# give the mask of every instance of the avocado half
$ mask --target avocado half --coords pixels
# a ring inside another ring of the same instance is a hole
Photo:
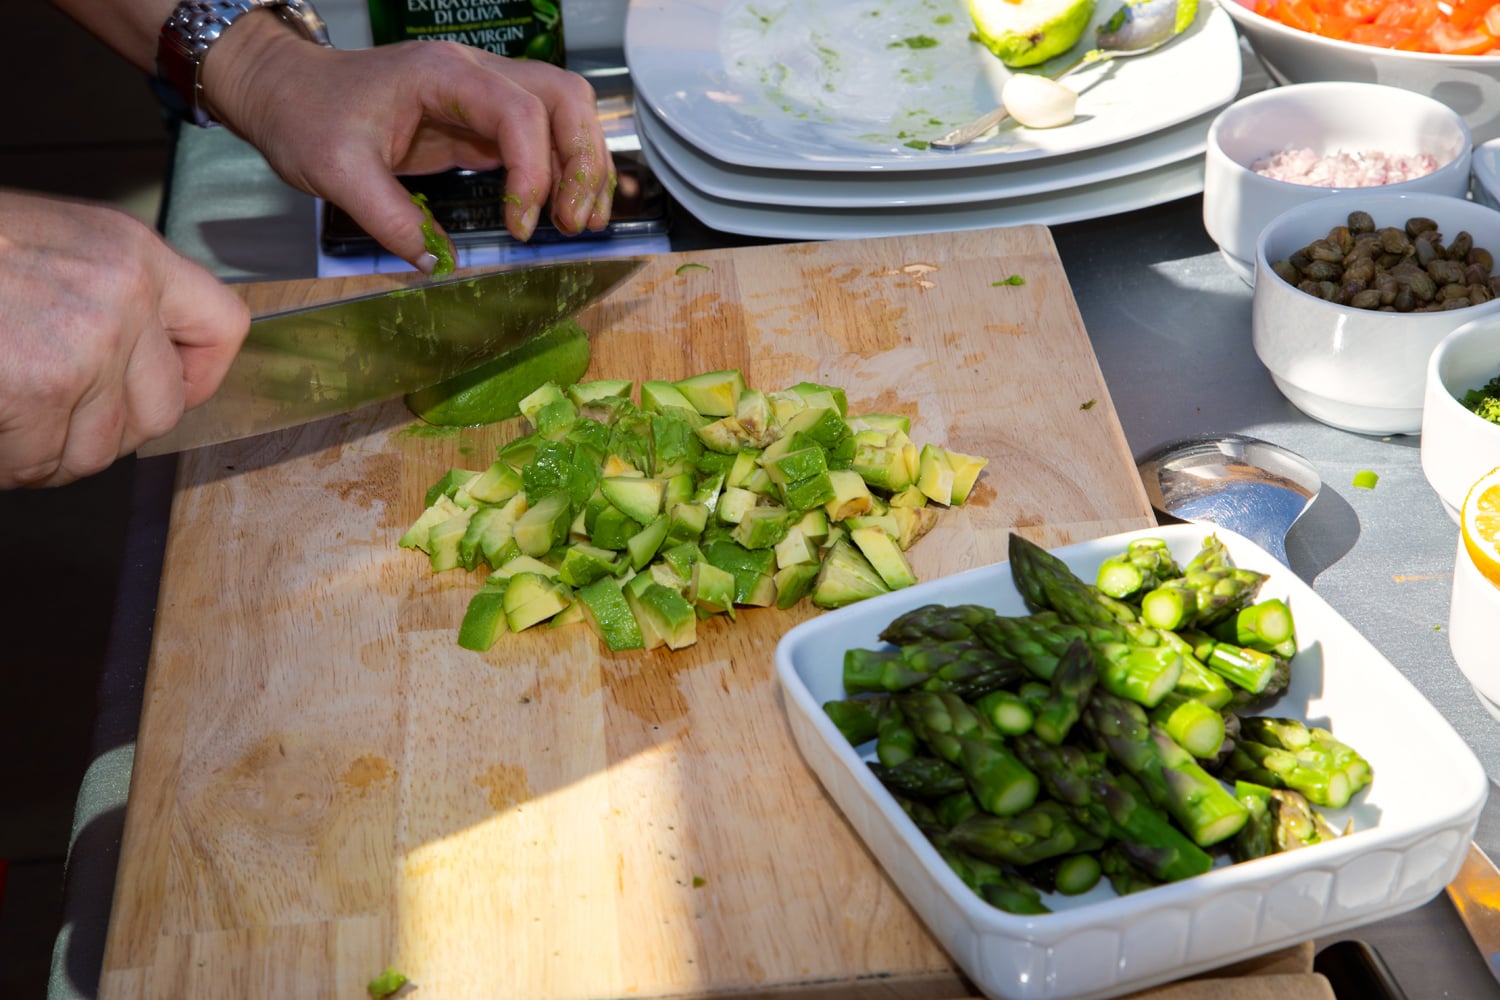
[[[975,28],[975,37],[1008,67],[1027,67],[1037,65],[1065,52],[1077,44],[1091,21],[1095,8],[1094,0],[969,0],[968,9]]]

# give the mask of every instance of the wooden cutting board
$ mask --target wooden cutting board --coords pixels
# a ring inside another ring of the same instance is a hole
[[[369,978],[394,963],[430,998],[584,998],[750,995],[796,986],[803,996],[935,999],[972,993],[808,772],[791,740],[773,674],[778,637],[814,611],[757,609],[702,625],[698,645],[683,651],[608,653],[585,625],[506,636],[486,655],[459,649],[455,632],[479,577],[432,573],[424,556],[395,546],[432,484],[450,466],[483,468],[520,422],[450,433],[421,427],[398,404],[181,456],[103,980],[103,997],[363,997]],[[1003,558],[1012,527],[1048,545],[1151,525],[1154,520],[1047,229],[1028,227],[896,239],[788,245],[661,256],[580,319],[593,336],[592,377],[669,378],[739,366],[752,386],[775,389],[806,379],[846,386],[852,411],[908,413],[915,437],[991,458],[969,504],[947,511],[909,555],[924,580]],[[390,282],[378,278],[245,287],[256,309],[323,300]]]

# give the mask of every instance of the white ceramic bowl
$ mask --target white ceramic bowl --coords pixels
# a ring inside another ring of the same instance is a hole
[[[1257,244],[1255,289],[1252,300],[1252,336],[1254,349],[1284,396],[1309,416],[1339,428],[1369,434],[1409,434],[1421,431],[1427,360],[1440,341],[1459,326],[1500,310],[1500,299],[1462,309],[1431,313],[1399,313],[1364,310],[1324,301],[1289,284],[1271,270],[1272,262],[1286,257],[1345,222],[1351,210],[1368,210],[1379,227],[1403,225],[1409,217],[1422,216],[1436,220],[1446,242],[1467,230],[1476,245],[1500,255],[1500,212],[1462,199],[1423,194],[1406,194],[1362,190],[1341,192],[1289,209],[1266,225]]]
[[[1457,544],[1448,628],[1449,646],[1455,661],[1483,705],[1496,719],[1500,721],[1500,656],[1495,655],[1500,646],[1500,587],[1479,572],[1460,537]]]
[[[1219,528],[1216,532],[1238,564],[1270,574],[1261,595],[1286,599],[1295,614],[1300,647],[1289,688],[1274,705],[1274,713],[1324,725],[1371,761],[1374,780],[1346,809],[1328,812],[1337,829],[1352,820],[1354,832],[1333,841],[1237,865],[1223,865],[1197,877],[1120,897],[1103,885],[1078,898],[1047,897],[1053,913],[1021,917],[989,907],[961,881],[870,771],[871,748],[850,746],[820,707],[844,695],[841,658],[850,647],[879,648],[878,632],[898,614],[926,604],[980,603],[1008,616],[1027,613],[1005,562],[934,580],[825,614],[792,629],[777,646],[777,669],[794,738],[807,762],[890,877],[947,951],[989,998],[1088,998],[1115,996],[1409,910],[1434,897],[1457,872],[1488,791],[1487,776],[1466,743],[1395,667],[1317,594],[1265,551],[1240,535]],[[1195,525],[1171,525],[1089,541],[1055,550],[1076,574],[1092,581],[1101,562],[1139,536],[1162,538],[1182,563],[1197,552],[1207,531]],[[1400,734],[1421,731],[1415,742]]]
[[[1265,66],[1271,77],[1281,84],[1339,80],[1382,84],[1434,97],[1462,115],[1478,143],[1500,136],[1500,55],[1468,56],[1408,52],[1330,39],[1281,24],[1250,10],[1250,0],[1218,0]]]
[[[1500,316],[1490,316],[1461,325],[1441,341],[1434,350],[1427,365],[1420,448],[1421,465],[1428,482],[1441,499],[1451,518],[1457,523],[1464,498],[1472,484],[1491,469],[1500,466],[1500,426],[1476,416],[1459,402],[1467,391],[1481,388],[1500,373]]]
[[[1253,282],[1255,242],[1265,224],[1285,210],[1343,189],[1298,184],[1262,176],[1251,168],[1256,161],[1282,150],[1307,148],[1321,155],[1370,152],[1433,156],[1439,165],[1433,173],[1406,181],[1363,190],[1435,193],[1463,198],[1469,190],[1472,146],[1469,131],[1461,118],[1444,104],[1419,94],[1374,84],[1327,82],[1273,88],[1235,102],[1219,114],[1210,127],[1207,140],[1203,202],[1204,227],[1219,246],[1227,262],[1246,282]]]

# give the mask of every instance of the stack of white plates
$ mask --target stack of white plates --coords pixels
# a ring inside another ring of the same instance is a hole
[[[993,134],[957,151],[933,150],[926,142],[994,107],[1009,72],[970,35],[971,23],[963,0],[630,0],[624,49],[636,95],[637,126],[646,160],[675,198],[703,223],[721,231],[782,239],[857,238],[1030,223],[1054,224],[1128,211],[1199,193],[1203,183],[1203,155],[1208,127],[1219,110],[1243,92],[1241,48],[1232,23],[1212,0],[1202,0],[1196,20],[1184,36],[1156,53],[1086,67],[1068,78],[1079,94],[1076,121],[1064,127],[1034,131],[1007,121]],[[1093,25],[1075,51],[1040,69],[1054,72],[1093,44]],[[1093,23],[1100,24],[1118,8],[1118,0],[1099,0]]]

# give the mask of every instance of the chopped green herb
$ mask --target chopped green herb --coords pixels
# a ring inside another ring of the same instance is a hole
[[[433,277],[442,277],[452,272],[456,266],[449,241],[437,232],[435,222],[425,194],[413,193],[410,199],[423,211],[424,219],[421,228],[424,240],[424,248],[435,257],[437,262],[433,272]]]
[[[1379,478],[1377,474],[1370,470],[1360,470],[1353,477],[1352,484],[1354,487],[1366,489],[1374,489],[1377,483]]]
[[[904,46],[916,50],[936,47],[939,43],[936,39],[925,35],[916,35],[891,43],[889,47],[894,48]]]
[[[1467,391],[1461,402],[1468,409],[1489,422],[1500,424],[1500,375],[1498,375],[1481,388]]]
[[[903,143],[907,147],[919,150],[924,150],[928,149],[930,144],[927,140],[913,139]]]
[[[383,972],[368,983],[367,989],[371,997],[380,1000],[390,996],[402,988],[409,981],[406,976],[392,966],[386,968]]]
[[[1009,286],[1020,286],[1026,284],[1026,280],[1020,274],[1012,274],[1006,278],[992,283],[992,287]]]
[[[507,204],[512,204],[517,206],[521,206],[522,202],[519,196],[511,192],[507,192],[502,196],[502,201]]]
[[[706,885],[706,879],[695,875],[692,880],[692,886],[695,888],[699,888]]]
[[[679,275],[689,271],[707,271],[711,270],[708,266],[700,263],[689,263],[681,264],[674,273]]]
[[[1096,401],[1095,399],[1090,399],[1079,405],[1080,410],[1085,411],[1091,409],[1095,405]]]

